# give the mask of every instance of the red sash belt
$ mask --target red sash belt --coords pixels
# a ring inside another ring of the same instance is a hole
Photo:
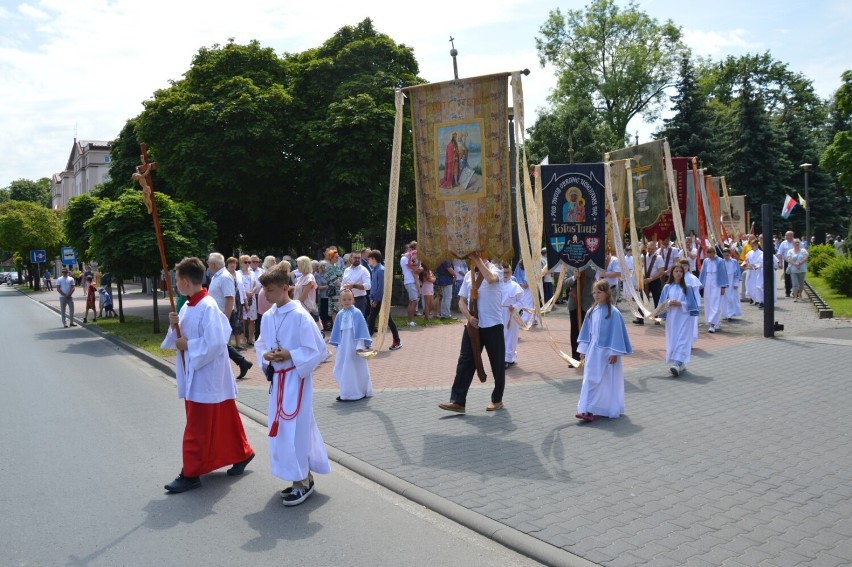
[[[289,421],[298,416],[301,404],[304,385],[304,380],[300,381],[297,406],[293,413],[286,413],[283,408],[285,386],[287,373],[294,369],[295,366],[288,367],[290,368],[275,371],[279,381],[277,394],[276,413],[268,434],[269,437],[276,437],[278,432],[279,424],[279,420]]]

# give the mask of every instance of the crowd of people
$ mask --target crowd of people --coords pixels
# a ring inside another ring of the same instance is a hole
[[[280,492],[285,506],[299,505],[315,491],[313,474],[331,471],[312,407],[312,374],[317,367],[330,359],[329,345],[336,349],[333,375],[340,388],[339,402],[360,401],[373,395],[369,364],[363,354],[371,348],[385,290],[383,256],[379,250],[364,249],[341,256],[336,246],[328,246],[321,259],[244,255],[228,257],[214,251],[205,260],[186,258],[175,267],[175,283],[181,298],[178,312],[169,314],[169,330],[161,346],[179,351],[176,370],[179,397],[185,400],[186,426],[183,438],[183,466],[177,478],[164,487],[175,494],[201,486],[200,476],[227,465],[229,476],[241,475],[254,456],[235,409],[236,380],[242,380],[255,363],[245,357],[250,346],[270,383],[268,422],[272,474],[293,484]],[[759,238],[750,235],[703,247],[692,234],[683,251],[667,240],[645,243],[638,259],[643,268],[642,289],[649,294],[655,310],[650,316],[632,321],[640,326],[646,319],[665,324],[666,363],[672,375],[679,376],[687,370],[702,311],[708,334],[721,331],[722,323],[742,315],[741,303],[747,301],[758,308],[775,299],[773,290],[763,290],[762,267],[766,261],[785,271],[785,293],[800,301],[808,260],[807,247],[789,232],[776,243],[774,254],[765,255]],[[494,385],[485,412],[504,409],[505,374],[516,362],[520,328],[537,324],[531,296],[537,292],[523,265],[499,264],[477,254],[471,256],[475,270],[468,273],[466,262],[449,260],[429,267],[419,258],[416,241],[407,244],[399,262],[407,302],[406,323],[413,328],[418,309],[424,319],[450,317],[453,296],[465,325],[449,401],[438,405],[443,411],[466,413],[468,392],[475,375],[486,381],[480,352],[487,353]],[[628,277],[621,278],[621,262],[610,252],[601,268],[572,269],[565,282],[567,307],[571,318],[571,348],[573,357],[582,361],[583,381],[575,416],[582,422],[619,417],[624,411],[624,377],[622,357],[633,353],[628,333],[617,303],[625,285],[638,288],[632,255],[627,254]],[[57,282],[63,322],[66,326],[66,307],[70,307],[72,327],[74,282],[66,268]],[[537,269],[544,275],[544,301],[552,299],[554,278],[564,266],[548,271],[544,248]],[[94,310],[94,280],[85,275],[87,311]],[[387,324],[393,336],[392,352],[403,346],[392,317]],[[239,367],[239,375],[233,376],[228,358]]]

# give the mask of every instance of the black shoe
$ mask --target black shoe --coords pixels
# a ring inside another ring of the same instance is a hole
[[[239,365],[240,370],[240,374],[237,376],[237,380],[240,380],[246,377],[247,372],[253,367],[253,363],[247,361],[243,364]]]
[[[307,489],[291,487],[290,491],[282,491],[282,502],[284,506],[295,506],[305,501],[314,491],[315,486],[313,481],[311,480],[309,487]]]
[[[394,351],[399,349],[402,348],[401,342],[394,342],[389,348],[389,350]]]
[[[201,482],[199,477],[190,477],[184,476],[182,472],[176,479],[163,487],[168,491],[174,493],[181,493],[201,486]]]
[[[252,453],[249,457],[244,460],[234,464],[231,468],[226,471],[226,474],[230,476],[237,476],[242,475],[247,465],[252,461],[255,456],[255,453]]]
[[[633,324],[638,325],[644,325],[644,320],[639,318],[632,320],[632,322]]]

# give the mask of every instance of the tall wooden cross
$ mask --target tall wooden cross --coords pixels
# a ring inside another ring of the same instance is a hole
[[[148,162],[147,147],[144,143],[140,145],[141,154],[140,158],[142,164],[136,167],[136,172],[132,175],[132,179],[139,183],[142,188],[143,197],[148,213],[152,215],[166,288],[169,299],[171,312],[176,312],[175,301],[169,271],[168,263],[166,259],[164,241],[155,199],[151,172],[157,168],[157,162]],[[176,330],[177,337],[181,337],[179,326]],[[179,352],[185,363],[183,350]]]

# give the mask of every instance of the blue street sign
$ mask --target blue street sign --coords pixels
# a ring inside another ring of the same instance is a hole
[[[45,263],[47,258],[45,250],[30,250],[30,262],[38,264],[39,263]]]
[[[77,262],[76,257],[76,253],[73,247],[62,247],[61,250],[62,265],[72,265]]]

